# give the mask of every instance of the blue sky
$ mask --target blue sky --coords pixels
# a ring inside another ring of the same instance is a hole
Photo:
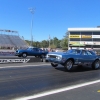
[[[36,9],[35,10],[33,17],[33,27],[32,31],[33,37],[33,41],[37,41],[48,40],[49,36],[49,33],[51,38],[56,37],[59,39],[62,39],[65,34],[66,33],[68,28],[88,27],[98,27],[96,26],[100,25],[100,0],[0,0],[0,29],[6,29],[18,31],[20,36],[24,36],[24,39],[29,40],[31,40],[31,23],[32,15],[29,10],[28,8],[32,7]]]

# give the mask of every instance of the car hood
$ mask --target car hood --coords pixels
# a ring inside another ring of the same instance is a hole
[[[72,53],[62,52],[49,52],[48,55],[60,55],[64,56],[69,55],[76,55]]]
[[[68,55],[68,53],[66,52],[49,52],[48,55],[50,54],[51,55]]]
[[[25,52],[29,50],[24,49],[18,49],[20,50],[16,50],[16,52]]]

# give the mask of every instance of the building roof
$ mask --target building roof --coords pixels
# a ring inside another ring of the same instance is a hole
[[[95,27],[97,28],[68,28],[68,31],[74,32],[75,31],[79,32],[78,31],[80,32],[81,31],[88,31],[92,32],[90,31],[96,32],[100,31],[100,27]]]

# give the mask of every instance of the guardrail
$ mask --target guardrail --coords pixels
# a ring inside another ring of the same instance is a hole
[[[15,52],[4,52],[0,51],[0,56],[14,56],[15,54]]]

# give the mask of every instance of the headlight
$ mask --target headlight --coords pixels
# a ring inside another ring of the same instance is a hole
[[[22,51],[18,51],[15,53],[22,53]]]
[[[16,52],[17,53],[19,53],[18,49]]]
[[[62,58],[62,56],[57,56],[56,58],[59,60],[63,59]]]

